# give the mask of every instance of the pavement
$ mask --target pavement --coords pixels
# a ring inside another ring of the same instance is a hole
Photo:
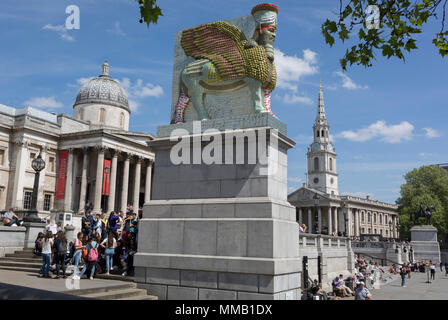
[[[401,287],[401,277],[399,277],[395,280],[385,285],[380,286],[380,288],[370,290],[372,294],[372,300],[448,300],[448,277],[445,276],[445,271],[440,272],[440,268],[436,273],[435,278],[431,283],[427,283],[427,274],[425,273],[415,272],[411,273],[411,279],[406,279],[405,287]],[[343,300],[352,300],[355,298],[351,297],[342,299]]]
[[[124,281],[96,279],[92,280],[86,279],[75,281],[69,278],[51,279],[41,278],[35,273],[19,271],[0,270],[0,300],[9,299],[31,300],[38,299],[50,300],[57,299],[81,299],[83,298],[66,294],[67,291],[78,289],[87,289],[112,286],[129,283]]]

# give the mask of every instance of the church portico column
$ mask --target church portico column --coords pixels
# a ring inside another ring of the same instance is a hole
[[[115,210],[115,202],[116,186],[117,170],[118,156],[118,152],[113,150],[111,150],[112,156],[111,166],[110,185],[110,186],[107,209],[108,212]]]
[[[135,170],[135,177],[133,198],[133,202],[134,212],[138,213],[139,207],[140,184],[141,180],[141,167],[142,157],[138,156],[136,161]]]
[[[95,214],[100,212],[101,210],[101,206],[102,186],[103,182],[102,180],[103,176],[104,164],[104,158],[105,148],[101,146],[96,146],[97,152],[97,160],[96,177],[95,186],[94,203],[94,207],[93,211]]]
[[[307,222],[308,224],[307,229],[308,233],[312,233],[313,232],[312,215],[311,208],[308,208],[308,217],[307,215],[308,220]]]
[[[338,225],[338,217],[337,212],[338,208],[336,207],[331,208],[334,210],[332,212],[333,216],[334,230],[335,230],[337,234],[339,230]]]
[[[144,202],[146,203],[150,201],[151,197],[151,189],[152,175],[152,171],[153,161],[150,159],[148,159],[148,161],[146,169],[146,176],[145,189]]]
[[[67,211],[71,211],[72,197],[72,188],[73,182],[72,184],[73,174],[73,155],[74,151],[71,147],[68,151],[67,169],[66,176],[65,194],[64,203],[64,210]]]
[[[302,225],[303,221],[302,214],[302,208],[297,209],[299,210],[299,219],[298,221],[299,225]]]
[[[122,190],[121,195],[121,209],[119,209],[123,212],[126,212],[128,196],[129,180],[129,170],[130,158],[133,156],[130,154],[125,154],[125,158],[124,162],[123,173]]]
[[[322,211],[321,207],[318,207],[318,233],[321,234],[322,232]]]
[[[90,158],[89,154],[89,150],[87,147],[83,148],[83,157],[82,168],[81,179],[80,196],[78,212],[84,212],[84,208],[86,203],[87,174],[89,166],[89,158]]]
[[[354,232],[355,236],[360,236],[359,225],[359,210],[357,209],[353,209],[355,213],[355,228]]]
[[[333,231],[332,218],[332,208],[330,205],[327,209],[328,221],[328,235],[331,235]]]
[[[15,141],[15,149],[17,149],[16,153],[15,164],[15,168],[13,190],[11,202],[11,206],[18,209],[23,209],[23,195],[24,175],[27,162],[26,163],[27,156],[28,142],[24,141],[19,138],[19,139]]]

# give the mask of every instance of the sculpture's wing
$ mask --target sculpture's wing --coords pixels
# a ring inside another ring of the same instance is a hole
[[[181,42],[182,47],[187,55],[197,59],[207,59],[211,61],[217,69],[221,80],[226,80],[244,77],[246,72],[242,55],[246,38],[243,32],[235,26],[223,21],[220,21],[202,25],[189,29],[183,31]]]

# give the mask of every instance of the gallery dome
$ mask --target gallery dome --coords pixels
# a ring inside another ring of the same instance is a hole
[[[90,80],[85,84],[81,88],[77,95],[76,101],[73,107],[83,104],[101,104],[119,107],[124,109],[130,113],[130,110],[127,96],[123,88],[120,83],[109,76],[109,66],[106,60],[102,67],[102,74],[97,77]]]

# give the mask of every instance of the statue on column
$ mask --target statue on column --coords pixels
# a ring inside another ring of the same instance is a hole
[[[188,64],[181,73],[181,88],[176,107],[174,123],[184,123],[184,111],[191,103],[196,110],[201,121],[211,118],[204,106],[205,97],[206,93],[215,93],[230,92],[246,86],[249,88],[254,109],[254,113],[261,113],[268,112],[272,114],[270,103],[271,93],[276,85],[276,72],[274,62],[274,50],[273,45],[276,35],[278,7],[272,4],[261,4],[254,7],[251,12],[254,19],[256,27],[251,39],[247,39],[243,32],[237,27],[227,22],[221,21],[206,24],[184,30],[182,34],[181,45],[186,55],[192,57],[196,60]]]
[[[420,204],[420,209],[417,211],[411,212],[410,214],[410,218],[411,222],[412,220],[414,221],[414,225],[417,225],[418,223],[418,218],[423,217],[426,219],[426,224],[429,225],[431,224],[431,217],[434,210],[435,212],[435,208],[434,205],[431,205],[426,208],[426,211],[423,203]]]

